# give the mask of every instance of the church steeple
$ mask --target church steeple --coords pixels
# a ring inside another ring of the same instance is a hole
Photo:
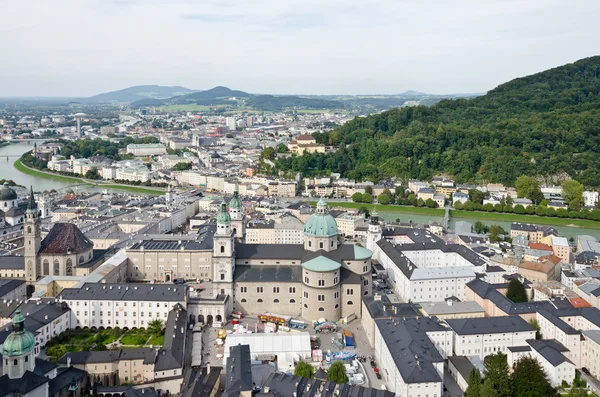
[[[30,187],[30,194],[26,212],[25,214],[24,233],[24,252],[26,271],[26,278],[29,283],[33,283],[41,276],[41,272],[38,255],[41,245],[41,222],[37,205],[32,187]]]
[[[30,191],[29,200],[27,208],[28,211],[32,211],[37,210],[37,204],[34,197],[34,194],[32,186],[30,186]]]

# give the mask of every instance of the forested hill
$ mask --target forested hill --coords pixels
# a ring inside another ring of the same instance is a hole
[[[521,174],[544,176],[548,179],[568,175],[587,185],[600,187],[600,55],[502,84],[485,95],[471,99],[444,100],[431,107],[418,106],[391,110],[372,116],[356,118],[338,129],[314,135],[318,142],[341,147],[337,152],[326,154],[308,154],[301,157],[282,158],[276,161],[276,168],[311,175],[327,172],[340,172],[343,176],[359,180],[365,179],[378,180],[388,177],[430,179],[434,174],[443,173],[453,175],[457,182],[496,182],[512,185]]]

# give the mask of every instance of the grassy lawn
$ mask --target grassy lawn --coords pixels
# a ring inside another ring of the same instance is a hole
[[[378,211],[395,212],[409,214],[422,215],[439,216],[443,217],[445,213],[445,210],[440,208],[427,208],[423,207],[401,206],[391,205],[371,204],[347,202],[337,202],[329,201],[327,202],[330,207],[339,207],[359,209],[362,207],[366,207],[371,212],[375,209]],[[312,201],[311,205],[316,205],[316,201]]]
[[[77,178],[58,175],[43,172],[31,169],[22,164],[20,159],[14,162],[14,166],[17,170],[26,174],[43,178],[55,180],[68,183],[77,183],[79,184],[84,183],[81,179]]]
[[[164,335],[159,335],[161,336],[156,336],[151,339],[149,343],[150,344],[154,346],[159,345],[163,345],[164,343]]]
[[[510,222],[520,222],[533,223],[543,225],[568,226],[595,229],[600,229],[600,222],[589,220],[568,218],[546,217],[542,217],[535,215],[525,215],[505,213],[495,213],[476,211],[472,211],[450,210],[451,218],[460,218],[482,220]],[[374,209],[380,211],[409,214],[443,217],[446,210],[439,208],[433,208],[391,205],[370,204],[347,202],[336,202],[330,201],[328,203],[330,207],[358,208],[365,207],[370,211]],[[314,206],[317,202],[311,202]]]
[[[85,184],[91,186],[93,185],[80,178],[57,175],[36,170],[29,168],[17,160],[14,164],[15,168],[21,172],[34,176],[68,183]],[[101,188],[124,190],[133,193],[161,195],[165,189],[161,188],[153,188],[120,184],[108,184],[100,183],[97,185]]]
[[[135,330],[131,330],[121,337],[120,342],[122,345],[133,346],[143,346],[147,344],[157,345],[158,344],[162,345],[164,341],[164,335],[153,335],[149,330],[145,329],[137,329]]]
[[[149,194],[159,195],[163,194],[165,190],[160,188],[148,188],[128,185],[114,184],[99,184],[98,186],[102,188],[113,189],[117,189],[127,191],[132,193]]]

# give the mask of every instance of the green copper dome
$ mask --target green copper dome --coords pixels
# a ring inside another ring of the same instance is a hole
[[[24,329],[24,322],[25,320],[19,309],[17,309],[13,318],[13,331],[6,339],[2,347],[2,355],[6,357],[11,357],[20,356],[32,350],[35,345],[35,339],[32,333]]]
[[[236,188],[234,192],[233,196],[229,203],[230,210],[231,209],[242,209],[242,203],[239,197],[239,194],[237,188]]]
[[[336,221],[331,215],[327,213],[327,205],[323,199],[321,198],[317,204],[317,211],[308,218],[304,227],[304,234],[309,236],[320,237],[328,237],[335,236],[339,234]]]
[[[217,216],[217,223],[220,224],[224,224],[231,223],[231,217],[228,211],[227,210],[227,204],[223,201],[220,206],[219,214]]]

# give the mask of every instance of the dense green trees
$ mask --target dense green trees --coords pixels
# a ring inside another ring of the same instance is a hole
[[[542,339],[543,335],[542,335],[540,326],[536,318],[533,318],[529,320],[529,324],[536,329],[536,339]]]
[[[310,364],[304,361],[300,361],[296,366],[294,371],[294,375],[297,376],[308,378],[313,378],[314,374],[314,367]]]
[[[480,397],[480,392],[482,380],[480,371],[476,368],[474,366],[469,375],[468,382],[468,386],[466,392],[466,397]]]
[[[334,361],[329,368],[327,376],[327,380],[337,383],[348,383],[348,377],[347,377],[344,365],[342,361]]]
[[[531,200],[536,204],[540,203],[544,198],[543,194],[541,190],[539,182],[534,178],[526,175],[522,175],[516,179],[515,185],[517,192],[518,197],[523,198],[527,198]]]
[[[524,356],[515,363],[511,377],[513,392],[512,397],[551,397],[558,396],[556,391],[549,382],[543,369],[536,358],[528,356]]]
[[[394,203],[394,198],[389,189],[386,189],[377,197],[377,201],[381,204],[385,205]]]
[[[336,171],[351,179],[374,181],[389,177],[429,179],[440,172],[453,175],[458,183],[488,181],[514,185],[520,175],[552,176],[565,173],[587,186],[600,186],[600,135],[597,130],[600,120],[600,57],[592,57],[567,65],[503,84],[483,96],[471,99],[444,100],[431,107],[420,106],[395,109],[366,117],[355,118],[338,129],[313,135],[319,143],[338,146],[338,150],[327,154],[311,153],[277,160],[277,169],[290,170],[309,176]]]
[[[175,164],[172,169],[174,171],[181,171],[190,170],[192,167],[192,163],[180,162],[176,164]]]
[[[500,352],[487,356],[484,363],[484,371],[485,381],[481,390],[481,397],[497,396],[498,397],[510,397],[512,393],[509,375],[509,368],[506,354]]]
[[[580,209],[583,203],[583,191],[584,189],[582,184],[574,180],[564,181],[563,186],[563,195],[570,208],[576,209]]]
[[[516,303],[523,302],[527,302],[528,300],[527,294],[524,285],[517,278],[513,278],[509,283],[507,290],[506,297],[512,301]]]
[[[135,143],[139,144],[146,143],[158,143],[158,139],[151,137],[141,138],[135,139],[127,136],[118,143],[114,143],[106,140],[98,139],[82,139],[74,141],[61,141],[64,145],[60,152],[60,154],[68,158],[72,155],[78,158],[88,158],[94,156],[104,156],[116,160],[120,160],[128,156],[119,154],[119,149],[123,149],[129,144]]]
[[[487,356],[484,363],[485,371],[484,370],[485,377],[483,383],[479,372],[475,367],[471,372],[468,379],[468,386],[466,392],[466,397],[558,397],[557,391],[550,384],[543,369],[537,360],[529,356],[525,356],[519,359],[515,364],[511,373],[507,361],[507,356],[501,352]],[[578,397],[578,393],[572,397]],[[579,392],[574,389],[575,393]]]

